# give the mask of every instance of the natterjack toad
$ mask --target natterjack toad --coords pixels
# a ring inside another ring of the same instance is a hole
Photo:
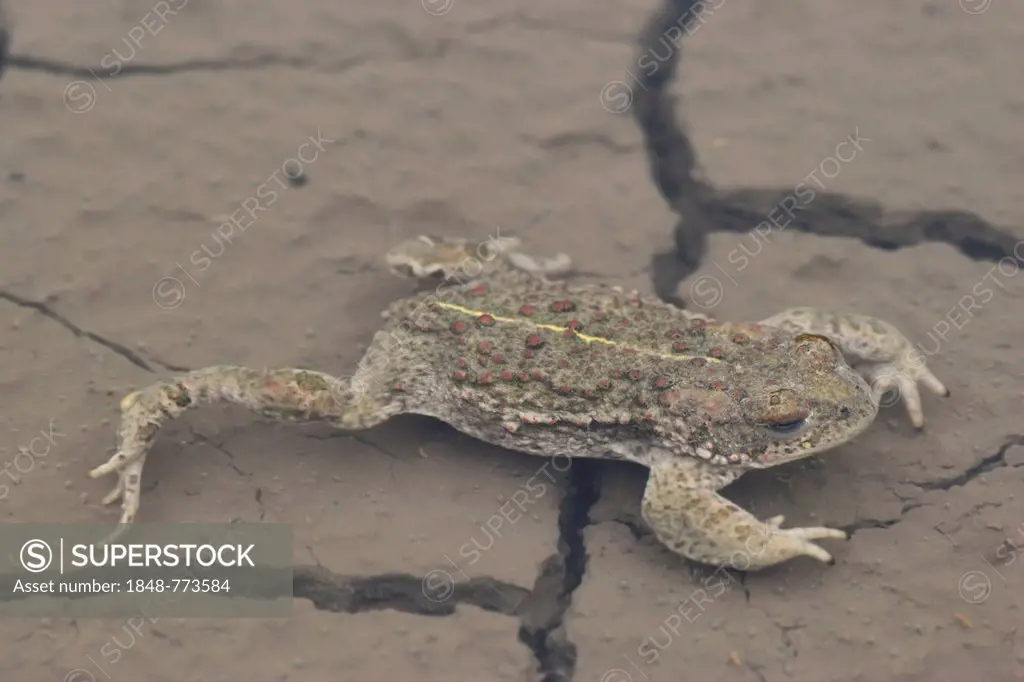
[[[812,541],[847,536],[831,528],[781,528],[781,515],[763,522],[716,492],[748,470],[765,468],[814,455],[850,440],[872,424],[881,394],[898,389],[916,426],[923,426],[918,381],[939,395],[949,395],[910,342],[891,325],[868,316],[835,314],[806,308],[792,309],[757,323],[721,322],[677,308],[658,299],[604,285],[571,285],[549,279],[571,267],[567,255],[543,260],[524,254],[517,238],[495,238],[476,246],[464,240],[423,236],[394,248],[385,260],[395,274],[440,284],[393,303],[384,314],[386,320],[352,376],[341,378],[306,369],[258,369],[220,365],[190,372],[135,392],[123,400],[118,452],[90,476],[119,475],[118,486],[103,502],[122,500],[121,524],[111,539],[133,522],[140,504],[140,481],[145,458],[163,424],[200,404],[231,401],[267,417],[290,422],[326,421],[346,430],[368,429],[402,413],[428,414],[479,440],[535,455],[631,460],[651,468],[642,504],[643,516],[661,542],[682,556],[705,563],[755,571],[803,555],[831,563],[831,555]]]

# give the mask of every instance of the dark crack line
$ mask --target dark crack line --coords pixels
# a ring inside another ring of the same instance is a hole
[[[785,649],[794,659],[799,657],[799,650],[790,635],[790,632],[804,629],[803,624],[783,625],[773,621],[773,625],[779,630],[781,641]]]
[[[244,58],[199,58],[164,64],[134,62],[118,64],[116,70],[99,66],[93,67],[79,66],[69,61],[29,55],[10,53],[11,41],[10,23],[0,2],[0,78],[7,69],[41,73],[84,80],[106,80],[118,78],[171,75],[180,73],[199,72],[247,71],[273,67],[278,67],[313,70],[324,73],[340,73],[369,62],[371,58],[363,54],[347,58],[327,68],[306,57],[278,54],[267,52]]]
[[[567,479],[567,488],[561,503],[558,522],[559,536],[557,552],[544,561],[532,591],[522,605],[519,641],[531,649],[538,664],[541,682],[567,682],[573,679],[576,670],[577,648],[569,639],[564,620],[572,601],[573,594],[582,582],[588,562],[584,533],[590,522],[590,512],[600,495],[601,466],[599,462],[574,457]]]
[[[9,24],[2,0],[0,0],[0,77],[2,77],[8,63],[10,46],[10,35]]]
[[[362,612],[387,609],[426,616],[445,616],[454,614],[459,604],[473,605],[486,611],[511,616],[517,615],[520,605],[528,595],[526,588],[490,577],[476,577],[453,585],[449,598],[439,600],[424,588],[424,577],[403,573],[382,574],[366,577],[346,577],[335,574],[321,566],[302,566],[295,569],[293,580],[294,597],[309,599],[317,609],[333,612],[354,614]]]
[[[892,519],[858,519],[852,523],[842,526],[837,526],[838,529],[846,532],[850,539],[860,530],[871,529],[886,529],[898,524],[902,519],[902,515],[908,510],[904,509],[901,512],[901,517]]]
[[[763,667],[749,663],[743,663],[744,667],[757,677],[758,682],[768,682],[768,681],[763,672]]]
[[[996,452],[980,460],[979,462],[958,475],[929,481],[910,482],[914,485],[927,490],[949,490],[954,487],[963,486],[982,475],[996,469],[1009,466],[1006,460],[1006,454],[1012,446],[1024,446],[1024,434],[1010,434]]]
[[[206,445],[211,448],[216,450],[225,456],[228,460],[229,467],[239,475],[251,479],[253,474],[242,469],[235,464],[235,456],[220,443],[215,442],[203,434],[199,433],[190,426],[188,427],[193,437],[192,443],[198,443]]]
[[[334,430],[323,435],[304,433],[301,437],[310,439],[323,441],[328,440],[343,439],[357,442],[380,453],[389,459],[400,462],[404,461],[402,457],[390,451],[369,439],[365,438],[357,432],[353,432],[341,430]]]
[[[119,343],[113,341],[93,332],[83,329],[52,309],[47,302],[29,300],[5,290],[0,290],[0,298],[20,307],[32,310],[56,322],[72,333],[75,337],[89,340],[104,347],[122,357],[141,369],[151,373],[155,371],[141,355]],[[176,372],[189,371],[189,368],[175,365],[150,357],[151,362],[165,369]]]
[[[675,252],[656,254],[652,259],[652,284],[659,297],[678,306],[686,306],[677,293],[678,285],[698,268],[706,255],[707,235],[713,232],[749,233],[786,199],[792,197],[796,188],[746,188],[722,192],[698,176],[697,151],[676,115],[676,102],[668,87],[679,66],[681,48],[677,44],[661,62],[669,29],[681,27],[688,16],[691,20],[701,0],[667,0],[645,27],[640,35],[641,53],[659,60],[658,69],[639,77],[632,112],[642,132],[648,156],[651,176],[663,197],[680,218],[675,229]],[[812,201],[796,210],[785,229],[823,236],[855,238],[876,249],[895,250],[930,242],[946,243],[971,260],[996,262],[1006,258],[1024,265],[1019,239],[1010,229],[997,227],[972,212],[957,210],[939,210],[915,212],[889,212],[877,201],[828,192],[817,192]],[[702,21],[714,24],[713,14],[705,11]]]
[[[997,469],[1006,467],[1019,468],[1024,465],[1010,465],[1005,458],[1011,447],[1024,446],[1024,434],[1011,434],[1006,437],[1003,444],[994,453],[983,458],[977,463],[959,474],[938,479],[923,481],[908,481],[910,484],[929,491],[940,490],[947,491],[955,487],[963,486],[983,475]],[[901,522],[908,512],[926,505],[915,498],[903,504],[898,517],[889,519],[859,519],[852,523],[841,527],[852,538],[857,531],[870,528],[882,529],[889,528]],[[986,506],[1000,506],[994,503],[983,503],[971,509],[972,513]]]
[[[302,57],[266,53],[247,58],[220,59],[202,58],[164,64],[152,63],[120,63],[116,71],[101,67],[84,67],[62,60],[18,54],[7,55],[6,65],[13,70],[29,71],[84,80],[105,80],[144,76],[160,76],[194,72],[250,71],[271,67],[279,67],[299,69],[311,69],[326,73],[339,73],[368,62],[369,58],[365,56],[350,57],[327,69],[310,59]],[[0,76],[4,72],[0,63]]]
[[[608,522],[618,524],[624,526],[630,533],[635,540],[641,540],[648,536],[654,535],[650,530],[640,523],[633,519],[627,518],[617,517],[608,520]]]
[[[523,135],[522,139],[528,143],[546,151],[566,149],[578,149],[593,146],[604,150],[614,155],[620,155],[631,154],[634,150],[634,144],[618,144],[611,136],[599,133],[580,131],[573,131],[546,136]]]

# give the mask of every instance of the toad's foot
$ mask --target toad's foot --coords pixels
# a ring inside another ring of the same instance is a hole
[[[168,381],[155,383],[122,399],[118,450],[108,462],[92,470],[89,475],[94,479],[115,472],[118,476],[116,487],[102,500],[105,505],[121,499],[122,505],[119,526],[104,542],[111,542],[122,534],[135,519],[140,503],[140,481],[145,459],[162,425],[198,405],[219,402],[240,404],[261,415],[279,421],[296,422],[331,421],[344,428],[363,429],[383,421],[393,414],[378,405],[354,382],[344,381],[319,372],[297,369],[261,370],[230,366],[214,366],[185,374]]]
[[[884,395],[893,391],[895,398],[890,404],[902,397],[912,423],[920,430],[925,425],[918,384],[922,384],[938,396],[948,397],[951,393],[928,368],[923,353],[910,342],[901,332],[888,322],[871,316],[855,314],[840,314],[819,309],[802,307],[790,309],[761,321],[761,324],[794,331],[802,331],[828,337],[836,343],[850,362],[857,368],[872,387],[877,400],[883,403]]]
[[[422,279],[440,277],[466,282],[499,270],[511,268],[531,275],[544,281],[551,275],[565,274],[572,269],[572,261],[568,255],[562,253],[550,258],[530,256],[520,251],[521,240],[514,237],[491,237],[478,243],[463,239],[422,235],[399,244],[387,253],[385,260],[391,272],[400,277]]]
[[[718,494],[715,489],[732,481],[732,476],[724,476],[698,459],[667,459],[653,466],[644,494],[642,510],[644,518],[662,544],[682,556],[701,563],[729,567],[744,571],[758,571],[800,556],[807,556],[831,565],[835,563],[830,553],[811,541],[825,539],[848,539],[847,534],[840,530],[822,527],[784,529],[780,527],[785,518],[780,515],[763,522]]]

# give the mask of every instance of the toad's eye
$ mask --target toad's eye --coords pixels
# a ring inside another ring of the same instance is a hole
[[[802,399],[800,395],[791,389],[779,389],[757,402],[758,409],[755,419],[756,423],[768,432],[773,438],[788,439],[798,435],[810,426],[812,411],[806,400]]]
[[[796,420],[766,424],[765,427],[772,435],[782,438],[790,438],[801,433],[807,429],[810,424],[808,418],[804,418]]]

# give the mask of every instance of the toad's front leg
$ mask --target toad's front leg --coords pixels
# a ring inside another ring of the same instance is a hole
[[[833,556],[812,541],[823,539],[847,539],[847,534],[841,530],[819,527],[781,529],[784,517],[778,515],[763,522],[717,493],[716,488],[732,480],[732,476],[724,476],[704,462],[688,458],[674,459],[657,463],[652,467],[642,502],[643,517],[661,543],[676,553],[697,562],[748,571],[761,570],[800,556],[808,556],[828,564],[834,564]]]
[[[922,384],[938,396],[948,397],[951,393],[928,368],[923,353],[890,323],[875,317],[851,313],[842,314],[814,308],[802,307],[787,310],[761,321],[765,325],[788,330],[822,335],[832,339],[873,388],[876,398],[880,400],[886,392],[895,391],[902,397],[911,420],[916,428],[923,428],[924,419],[920,396],[917,385]]]

